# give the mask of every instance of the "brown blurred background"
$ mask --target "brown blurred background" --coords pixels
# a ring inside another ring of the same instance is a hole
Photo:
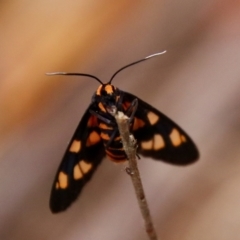
[[[65,213],[54,215],[50,212],[48,204],[52,182],[67,144],[99,83],[86,78],[56,76],[52,77],[45,76],[45,72],[60,71],[69,71],[89,73],[97,76],[105,82],[120,67],[151,54],[167,49],[166,54],[135,66],[124,71],[115,78],[113,83],[121,89],[133,93],[162,111],[183,127],[195,141],[200,150],[201,158],[197,163],[187,167],[178,167],[147,159],[141,159],[139,165],[154,223],[160,240],[213,240],[240,239],[240,102],[240,2],[230,0],[180,1],[112,1],[107,0],[93,1],[35,1],[13,0],[0,2],[0,181],[0,240],[66,240],[94,240],[98,239],[111,240],[143,240],[147,239],[131,183],[122,166],[116,166],[106,159],[100,167],[77,201]]]

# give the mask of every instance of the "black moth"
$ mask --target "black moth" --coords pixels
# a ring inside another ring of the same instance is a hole
[[[112,85],[111,83],[113,79],[119,72],[128,67],[164,53],[165,51],[160,53],[154,54],[140,60],[127,65],[118,70],[111,78],[109,82],[105,84],[99,79],[93,75],[80,73],[70,73],[60,72],[50,73],[47,75],[72,75],[85,76],[93,78],[101,84],[93,95],[90,105],[83,116],[68,146],[57,172],[52,188],[50,200],[50,208],[53,213],[63,211],[70,206],[72,202],[76,199],[85,185],[91,178],[93,174],[102,160],[106,155],[114,162],[123,162],[127,160],[123,147],[115,119],[109,112],[113,107],[123,112],[130,117],[130,129],[138,143],[138,147],[137,152],[141,155],[164,161],[168,163],[179,165],[186,165],[192,163],[198,159],[199,155],[198,151],[195,145],[188,135],[175,123],[162,113],[147,103],[132,94],[122,91]]]

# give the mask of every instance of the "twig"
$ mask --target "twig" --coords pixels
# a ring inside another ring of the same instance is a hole
[[[144,192],[142,183],[137,165],[136,154],[136,141],[129,131],[129,121],[128,117],[121,112],[116,112],[114,115],[117,122],[121,138],[122,138],[123,147],[128,157],[129,162],[129,166],[130,167],[126,168],[126,172],[130,175],[135,191],[139,206],[143,217],[145,222],[145,229],[148,235],[150,240],[157,240],[157,236],[153,225],[151,217],[146,198]]]

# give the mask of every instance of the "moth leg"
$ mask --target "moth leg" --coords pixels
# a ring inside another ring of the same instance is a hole
[[[122,109],[122,105],[123,99],[124,94],[122,93],[121,92],[119,99],[117,103],[117,109]]]
[[[90,109],[89,112],[93,115],[97,117],[98,119],[107,124],[113,126],[115,126],[114,122],[111,120],[101,115]]]
[[[138,100],[136,97],[132,102],[128,109],[126,111],[126,115],[130,115],[129,114],[131,111],[131,115],[129,117],[129,121],[131,124],[133,120],[138,107]]]
[[[116,134],[118,130],[118,128],[116,128],[113,132],[110,138],[105,147],[107,149],[115,137]]]

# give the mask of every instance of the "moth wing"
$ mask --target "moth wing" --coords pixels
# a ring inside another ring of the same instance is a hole
[[[185,131],[169,118],[159,111],[147,103],[133,95],[129,93],[124,92],[123,104],[128,105],[135,99],[138,98],[138,106],[134,118],[134,122],[132,128],[134,136],[137,140],[138,146],[138,152],[144,156],[151,157],[157,160],[161,160],[171,164],[182,165],[186,165],[194,162],[198,159],[199,155],[197,148],[191,138],[187,135]]]
[[[50,208],[53,213],[63,211],[70,206],[72,202],[76,199],[85,185],[90,179],[105,155],[104,147],[101,139],[96,117],[91,115],[89,112],[90,106],[85,113],[78,126],[68,146],[61,163],[58,169],[52,188],[50,200]]]

